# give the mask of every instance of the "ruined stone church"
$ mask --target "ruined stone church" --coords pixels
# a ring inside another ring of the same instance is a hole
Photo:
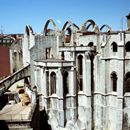
[[[53,20],[51,19],[47,21],[41,34],[34,33],[31,26],[26,26],[23,41],[23,61],[24,65],[31,64],[31,82],[32,86],[37,86],[37,92],[41,94],[39,102],[41,111],[45,108],[49,118],[48,122],[51,126],[52,130],[130,130],[130,13],[127,17],[128,27],[126,30],[113,31],[111,27],[107,25],[104,25],[100,27],[91,19],[87,20],[80,28],[75,24],[70,21],[66,22],[61,31],[57,26]],[[51,23],[54,29],[48,28]]]

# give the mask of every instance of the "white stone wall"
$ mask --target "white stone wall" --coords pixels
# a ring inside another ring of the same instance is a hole
[[[23,45],[23,57],[24,63],[28,62],[31,63],[31,76],[32,86],[36,85],[38,87],[38,91],[41,95],[40,100],[40,111],[45,107],[49,115],[49,122],[52,126],[52,130],[56,130],[61,128],[67,130],[107,130],[126,130],[130,127],[129,93],[124,95],[124,78],[126,73],[130,71],[129,67],[130,65],[130,52],[125,52],[125,45],[130,39],[130,34],[128,33],[124,34],[124,32],[111,32],[92,34],[85,34],[73,32],[71,36],[71,40],[70,43],[64,43],[65,41],[63,31],[57,31],[53,32],[46,36],[44,34],[38,35],[30,35],[30,44],[25,33]],[[83,56],[83,91],[78,91],[77,79],[78,63],[78,58],[79,54]],[[67,70],[69,79],[69,92],[64,98],[63,89],[63,70]],[[51,95],[49,94],[50,88],[50,76],[51,72],[56,72],[56,93]],[[117,75],[117,91],[115,92],[113,91],[111,77],[112,72],[115,72]],[[117,43],[118,48],[117,52],[113,52],[112,44],[113,42]],[[50,48],[50,59],[46,59],[46,48]],[[61,53],[64,53],[64,60],[59,62],[61,59]],[[93,42],[93,47],[88,47],[90,42]],[[69,66],[67,64],[69,60]],[[95,46],[95,50],[93,49]],[[92,60],[92,56],[94,57]]]

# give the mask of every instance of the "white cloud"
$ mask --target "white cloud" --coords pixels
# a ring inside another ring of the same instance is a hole
[[[61,21],[59,20],[56,21],[60,24],[61,24]]]

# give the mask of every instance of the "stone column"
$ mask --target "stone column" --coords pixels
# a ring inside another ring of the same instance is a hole
[[[69,80],[70,78],[69,83],[69,96],[67,98],[67,104],[66,102],[67,106],[67,112],[68,110],[67,116],[67,120],[73,120],[71,121],[75,122],[77,118],[77,102],[76,98],[77,100],[76,95],[77,90],[76,79],[76,71],[74,67],[73,66],[69,72]]]
[[[95,93],[94,96],[94,105],[93,103],[94,111],[94,123],[93,121],[94,125],[94,130],[106,130],[104,129],[103,128],[103,117],[105,121],[104,114],[104,107],[102,103],[104,99],[102,95],[103,94],[97,93]]]
[[[94,88],[94,92],[100,92],[100,67],[99,56],[100,56],[98,53],[94,60],[94,83],[95,81]]]
[[[48,93],[49,88],[46,87],[48,87],[47,82],[47,74],[45,73],[49,72],[47,70],[43,68],[41,71],[41,91],[40,92],[41,96],[40,97],[42,101],[42,109],[45,107],[47,110],[48,99],[47,101],[48,96],[47,91]]]
[[[34,85],[34,84],[37,85],[37,67],[34,67],[34,81],[32,81]],[[31,74],[32,74],[32,73]],[[32,79],[31,79],[32,80]]]
[[[105,72],[105,62],[100,59],[100,54],[97,54],[95,58],[94,65],[95,65],[94,68],[94,82],[95,80],[94,84],[95,82],[94,87],[95,87],[94,90],[93,98],[94,98],[92,106],[93,106],[93,111],[94,111],[92,116],[93,116],[94,121],[92,125],[94,124],[94,130],[105,130],[104,128],[105,112],[106,112],[105,109],[105,103],[106,101],[104,93],[105,93],[105,75],[106,77]]]
[[[99,86],[100,88],[100,92],[103,94],[105,94],[106,89],[108,91],[105,87],[106,87],[105,82],[106,74],[105,69],[106,71],[105,66],[105,60],[101,60],[101,67],[100,65],[101,70],[100,74],[98,74],[96,75],[100,75],[100,84],[97,84],[101,86]]]
[[[90,96],[91,94],[91,75],[92,77],[91,72],[91,64],[90,57],[88,51],[87,53],[86,51],[85,56],[83,67],[83,90],[86,95]]]
[[[84,100],[83,104],[84,108],[84,111],[85,109],[83,116],[85,113],[86,117],[85,115],[83,120],[86,127],[86,129],[91,129],[92,112],[91,105],[92,101],[91,103],[92,96],[91,93],[92,89],[91,91],[91,79],[93,75],[92,76],[91,68],[92,70],[91,65],[90,55],[89,52],[86,52],[85,55],[84,63],[85,63],[83,66],[83,84]],[[87,122],[89,123],[86,123]]]
[[[106,117],[106,127],[107,125],[106,129],[109,130],[117,130],[117,122],[119,122],[120,118],[119,119],[119,115],[117,115],[117,113],[120,109],[119,108],[117,109],[118,102],[117,95],[111,94],[112,93],[108,94],[107,98],[107,102]],[[120,128],[119,130],[121,130]]]
[[[123,115],[124,113],[123,118],[123,123],[122,121],[123,125],[123,130],[129,130],[130,128],[130,93],[125,93],[124,98],[124,99],[125,104],[124,111]]]
[[[57,101],[58,107],[58,119],[59,125],[60,127],[64,127],[64,115],[63,100],[63,81],[62,68],[60,68],[58,69],[57,78],[56,93],[58,97],[58,101],[57,99],[58,103]]]

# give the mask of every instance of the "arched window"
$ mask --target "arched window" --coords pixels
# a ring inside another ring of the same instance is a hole
[[[55,72],[52,72],[50,75],[50,93],[51,95],[55,93],[56,93],[56,76]]]
[[[81,91],[83,90],[83,57],[84,56],[80,55],[78,57],[78,84],[79,88],[78,86],[80,92]]]
[[[118,50],[117,44],[114,42],[112,44],[112,48],[113,52],[117,52]]]
[[[92,47],[94,45],[93,42],[91,42],[87,45],[90,47]]]
[[[117,89],[117,76],[115,72],[114,71],[111,75],[112,85],[113,92],[114,90],[116,93]]]
[[[130,72],[128,72],[125,77],[125,92],[130,92]]]
[[[63,87],[64,93],[63,93],[65,97],[68,92],[69,92],[68,87],[69,84],[68,73],[66,70],[63,75]]]
[[[128,42],[127,42],[125,46],[126,52],[130,52],[130,41]]]

